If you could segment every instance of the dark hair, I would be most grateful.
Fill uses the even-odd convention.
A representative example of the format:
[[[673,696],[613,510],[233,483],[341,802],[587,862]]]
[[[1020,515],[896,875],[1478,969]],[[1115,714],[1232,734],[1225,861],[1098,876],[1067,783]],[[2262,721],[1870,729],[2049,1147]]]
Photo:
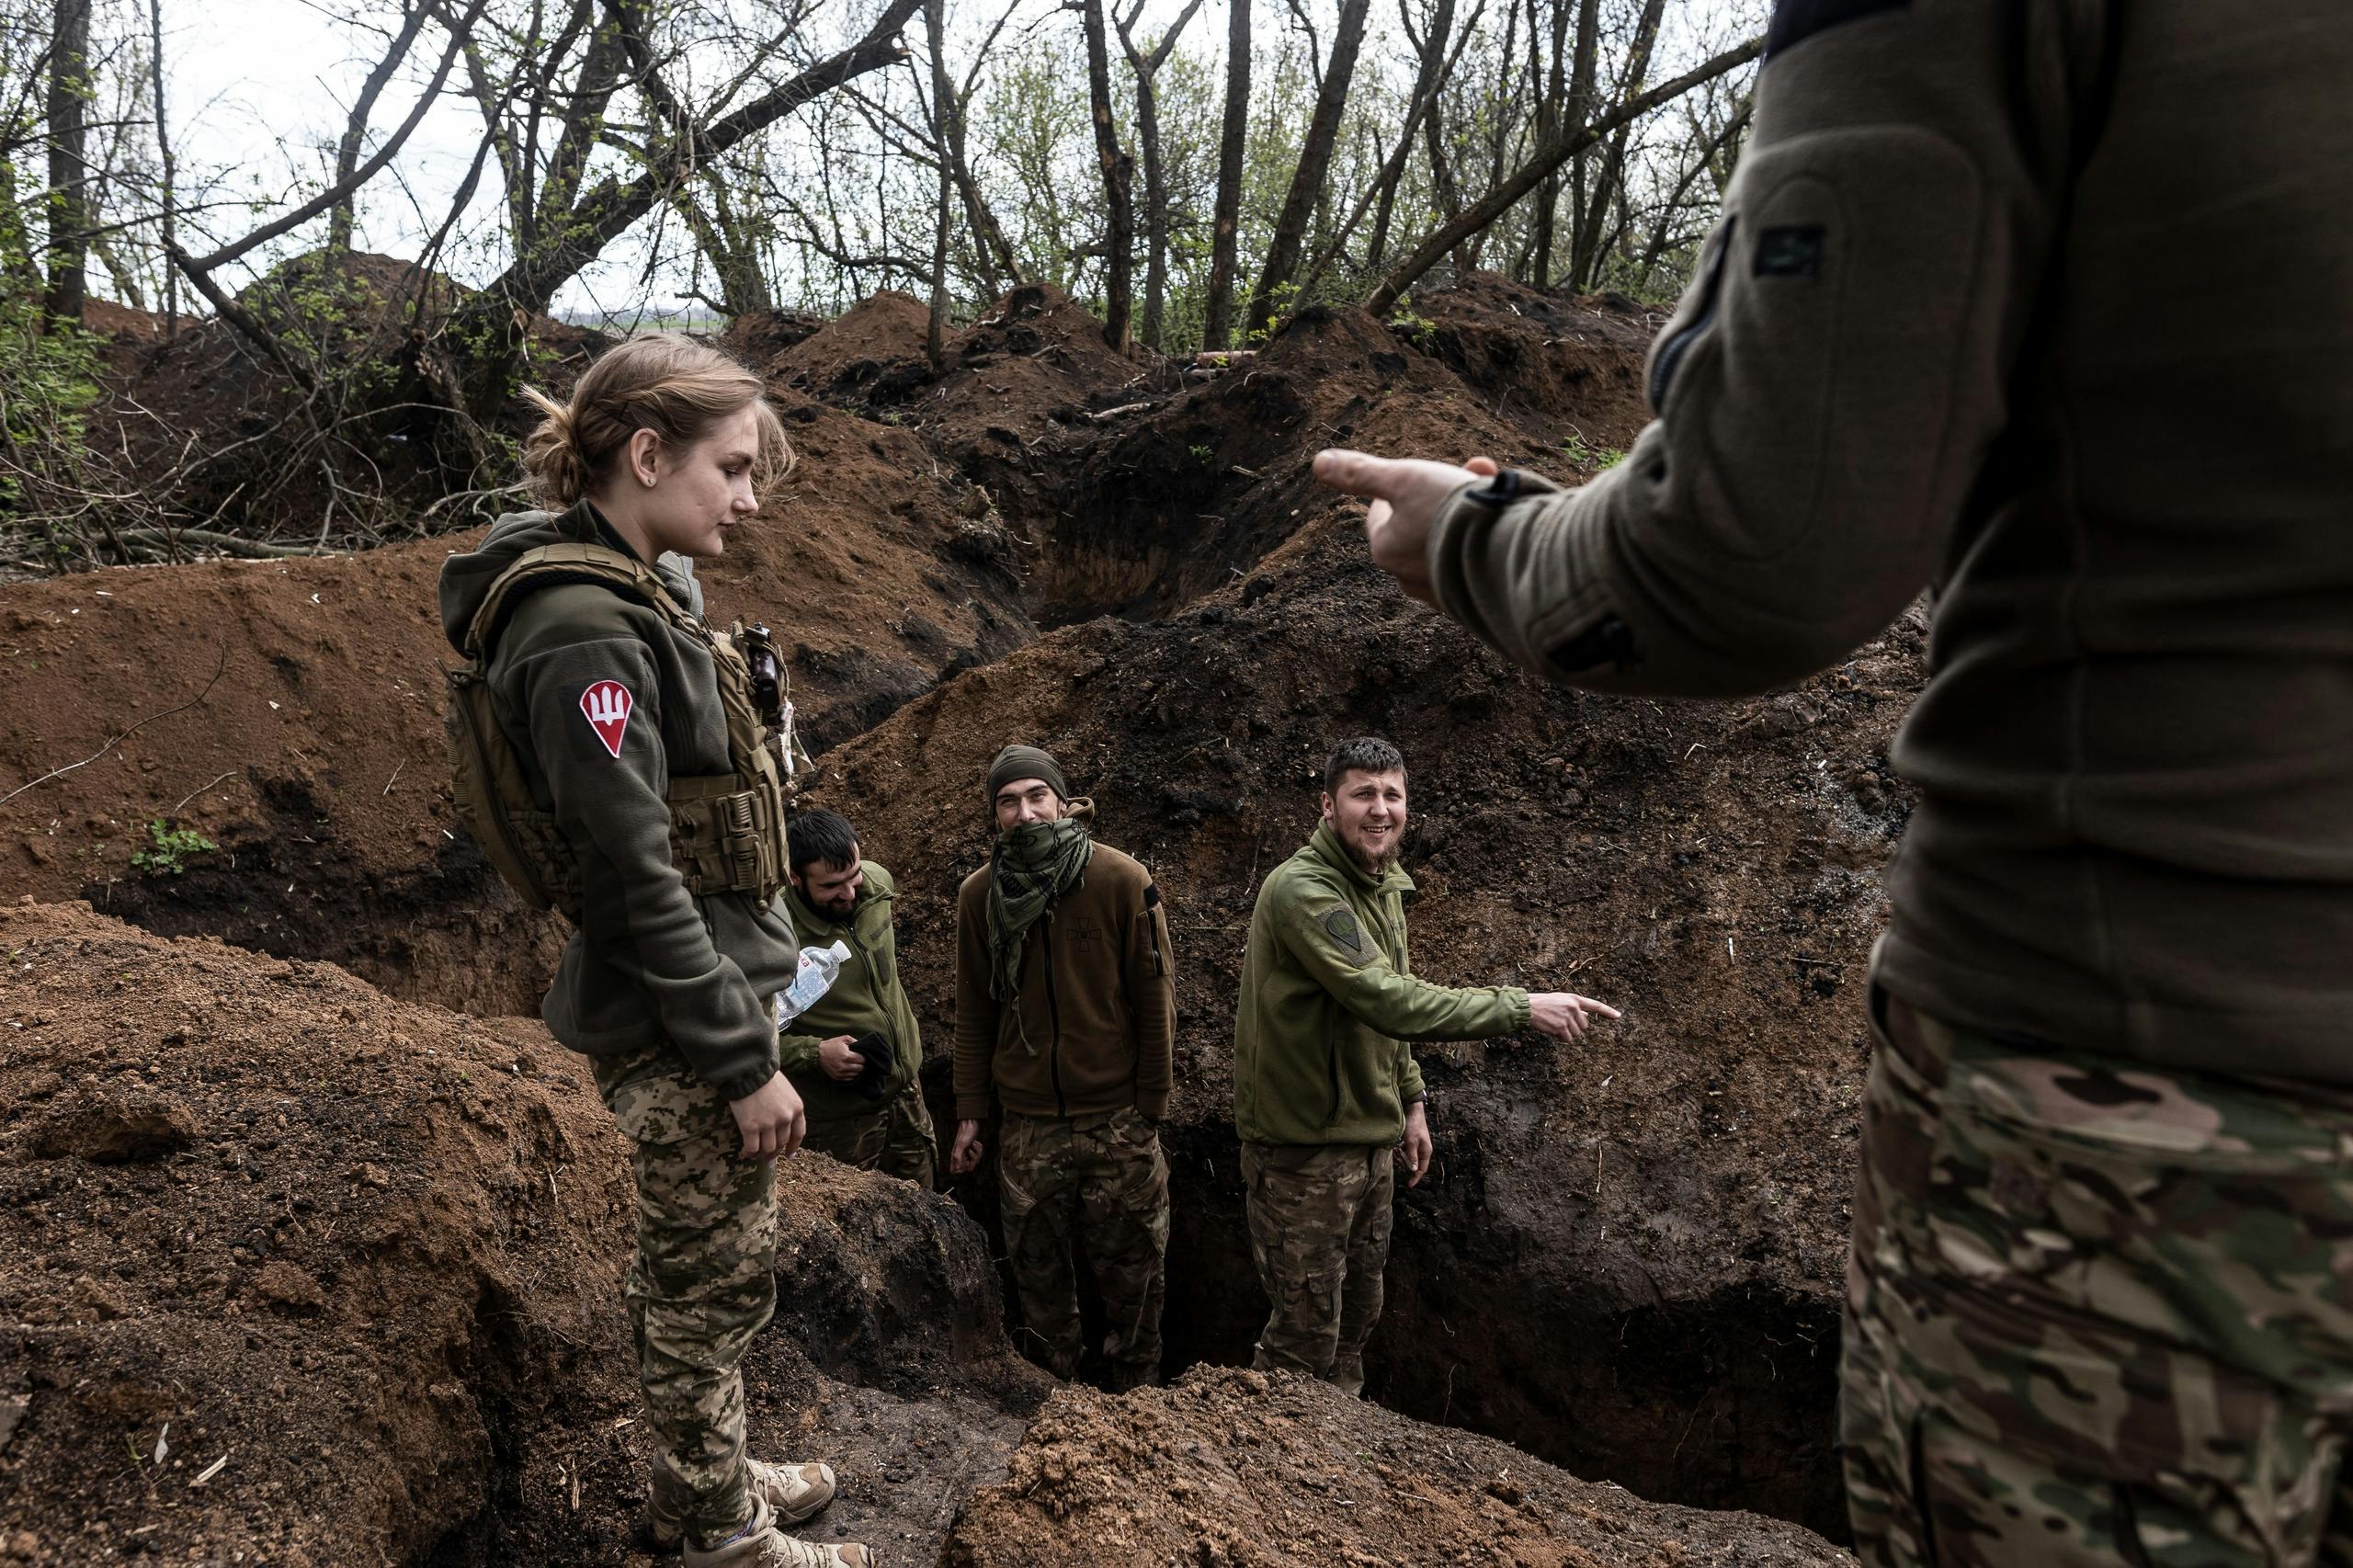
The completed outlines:
[[[822,860],[838,868],[847,868],[857,855],[858,840],[849,822],[837,812],[818,808],[794,814],[788,824],[789,863],[793,876],[802,876],[810,863]]]
[[[716,424],[750,406],[757,413],[758,451],[753,476],[755,491],[765,490],[790,472],[795,460],[779,415],[767,399],[761,380],[727,354],[674,333],[649,333],[633,337],[609,349],[580,376],[567,403],[560,403],[529,385],[521,393],[545,415],[524,446],[523,465],[536,498],[551,509],[569,507],[601,483],[638,429],[652,429],[669,448],[689,448]]]
[[[1402,754],[1394,744],[1380,737],[1359,736],[1342,742],[1331,754],[1324,770],[1324,791],[1334,794],[1344,776],[1351,770],[1377,774],[1391,772],[1404,773],[1406,767]]]

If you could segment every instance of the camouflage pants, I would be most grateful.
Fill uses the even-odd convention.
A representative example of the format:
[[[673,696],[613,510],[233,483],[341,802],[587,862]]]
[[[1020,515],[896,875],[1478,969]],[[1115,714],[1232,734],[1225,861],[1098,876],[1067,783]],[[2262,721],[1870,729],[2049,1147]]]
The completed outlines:
[[[1242,1152],[1251,1242],[1259,1278],[1272,1306],[1251,1364],[1256,1369],[1290,1370],[1326,1381],[1355,1396],[1363,1391],[1363,1352],[1383,1307],[1383,1275],[1392,1233],[1392,1148],[1358,1145],[1286,1146],[1245,1142]]]
[[[2317,1088],[2176,1072],[1949,1028],[1876,992],[1881,1033],[1869,1086],[1842,1363],[1840,1433],[1859,1554],[1881,1568],[2038,1568],[2065,1564],[2188,1568],[2353,1563],[2353,1503],[2341,1467],[2353,1423],[2353,1098]]]
[[[1083,1346],[1074,1255],[1083,1247],[1109,1320],[1114,1383],[1123,1389],[1156,1380],[1162,1349],[1161,1327],[1169,1218],[1167,1168],[1154,1125],[1132,1108],[1069,1119],[1004,1115],[999,1156],[1002,1225],[1026,1327],[1028,1354],[1061,1379],[1075,1376]]]
[[[624,1281],[658,1481],[682,1486],[689,1539],[714,1542],[741,1528],[753,1513],[745,1459],[745,1408],[738,1366],[750,1343],[774,1312],[776,1211],[773,1165],[741,1157],[741,1135],[724,1100],[695,1076],[676,1051],[665,1046],[595,1061],[598,1090],[631,1146],[637,1197],[636,1253]]]
[[[868,1115],[810,1121],[802,1147],[858,1169],[875,1170],[915,1183],[927,1191],[936,1189],[937,1141],[933,1123],[924,1101],[919,1083],[912,1084],[887,1106]]]

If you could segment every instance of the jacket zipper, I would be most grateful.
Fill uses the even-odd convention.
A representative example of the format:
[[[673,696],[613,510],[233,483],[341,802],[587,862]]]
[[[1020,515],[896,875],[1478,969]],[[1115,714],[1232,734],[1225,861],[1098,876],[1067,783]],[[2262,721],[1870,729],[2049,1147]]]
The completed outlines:
[[[1050,1041],[1049,1055],[1050,1072],[1059,1117],[1067,1117],[1067,1112],[1059,1070],[1059,1012],[1053,977],[1053,952],[1051,941],[1053,913],[1050,909],[1039,926],[1044,950],[1046,991],[1050,1016]]]
[[[1655,415],[1664,415],[1664,404],[1673,379],[1684,357],[1698,336],[1714,324],[1721,295],[1723,273],[1733,244],[1737,219],[1727,219],[1721,244],[1705,274],[1703,304],[1699,314],[1657,350],[1646,392]]]

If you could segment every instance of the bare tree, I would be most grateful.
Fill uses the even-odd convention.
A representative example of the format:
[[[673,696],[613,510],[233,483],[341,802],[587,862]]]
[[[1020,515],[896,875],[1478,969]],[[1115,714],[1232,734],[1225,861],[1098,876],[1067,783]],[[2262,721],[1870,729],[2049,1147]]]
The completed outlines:
[[[935,98],[947,106],[943,153],[964,208],[983,292],[992,297],[999,291],[998,275],[1017,285],[1027,280],[1027,273],[993,211],[971,166],[967,137],[970,106],[992,49],[1018,9],[1022,0],[1010,0],[974,52],[960,86],[951,90],[946,66],[944,39],[933,51],[933,88]]]
[[[1165,297],[1169,213],[1154,80],[1202,0],[1188,0],[1180,15],[1148,52],[1138,48],[1132,33],[1147,1],[1137,0],[1132,13],[1117,23],[1122,45],[1135,75],[1139,137],[1145,174],[1146,283],[1142,336],[1146,344],[1156,351],[1163,348],[1163,314]]]
[[[539,104],[564,103],[556,149],[546,175],[534,183],[524,157],[515,155],[508,167],[538,199],[507,267],[460,307],[447,336],[464,350],[468,410],[479,418],[504,405],[510,392],[530,318],[547,310],[557,290],[711,161],[841,84],[905,58],[897,40],[923,0],[888,0],[862,37],[846,49],[810,65],[732,110],[706,119],[690,111],[665,82],[648,29],[651,18],[636,5],[618,5],[614,25],[591,30],[578,85],[566,100],[558,96],[552,79]],[[587,184],[587,154],[605,141],[605,110],[625,63],[656,117],[632,174],[617,171]],[[585,23],[585,0],[575,15]]]
[[[1231,347],[1231,315],[1237,267],[1238,221],[1246,142],[1251,59],[1251,0],[1229,0],[1226,87],[1222,116],[1216,194],[1213,211],[1211,266],[1208,283],[1204,346],[1214,350]]]
[[[1624,206],[1628,142],[1634,122],[1622,123],[1599,148],[1600,155],[1590,191],[1580,168],[1569,278],[1572,288],[1589,289],[1593,285],[1604,251],[1604,222],[1612,205]],[[1616,94],[1621,99],[1640,91],[1648,75],[1663,17],[1665,0],[1645,0]]]
[[[1657,107],[1756,58],[1762,51],[1762,39],[1753,39],[1719,54],[1686,74],[1624,101],[1609,112],[1541,147],[1477,202],[1429,236],[1414,253],[1387,274],[1364,302],[1373,313],[1386,315],[1404,290],[1465,238],[1486,228],[1579,150],[1592,146]]]
[[[357,167],[369,119],[378,98],[407,55],[431,12],[426,0],[414,0],[380,60],[365,80],[347,115],[346,129],[338,145],[335,179],[338,184],[347,182]],[[332,251],[347,251],[351,244],[355,214],[355,198],[348,194],[331,210],[327,245]]]
[[[1302,145],[1301,157],[1248,307],[1247,323],[1252,331],[1264,330],[1271,317],[1278,291],[1293,280],[1300,265],[1308,222],[1323,196],[1331,154],[1337,137],[1370,7],[1370,0],[1342,0],[1330,56],[1324,69],[1313,112]]]

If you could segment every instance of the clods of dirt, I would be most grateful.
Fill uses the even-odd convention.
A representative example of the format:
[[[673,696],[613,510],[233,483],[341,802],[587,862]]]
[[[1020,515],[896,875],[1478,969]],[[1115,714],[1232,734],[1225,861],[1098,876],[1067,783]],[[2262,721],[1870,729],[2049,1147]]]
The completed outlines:
[[[209,941],[163,939],[71,904],[0,909],[0,1553],[46,1565],[142,1555],[174,1564],[629,1563],[647,1454],[620,1290],[635,1211],[625,1152],[578,1059],[519,1019],[487,1024],[387,998],[333,965],[283,962]],[[811,1155],[780,1170],[779,1311],[745,1366],[756,1452],[831,1460],[851,1490],[821,1528],[888,1546],[892,1561],[928,1562],[963,1496],[996,1477],[1049,1381],[1011,1354],[985,1238],[945,1199]],[[93,1127],[167,1126],[173,1140],[133,1159],[92,1164]],[[61,1104],[80,1142],[56,1153]]]
[[[1058,1393],[1039,1415],[1003,1483],[972,1499],[941,1562],[948,1568],[1154,1568],[1176,1562],[1211,1568],[1279,1568],[1306,1563],[1376,1568],[1404,1562],[1481,1562],[1521,1568],[1670,1568],[1700,1563],[1736,1568],[1845,1568],[1852,1558],[1795,1526],[1749,1514],[1714,1514],[1647,1503],[1618,1487],[1591,1484],[1499,1443],[1414,1422],[1289,1375],[1199,1369],[1170,1387],[1115,1397],[1079,1388]]]

